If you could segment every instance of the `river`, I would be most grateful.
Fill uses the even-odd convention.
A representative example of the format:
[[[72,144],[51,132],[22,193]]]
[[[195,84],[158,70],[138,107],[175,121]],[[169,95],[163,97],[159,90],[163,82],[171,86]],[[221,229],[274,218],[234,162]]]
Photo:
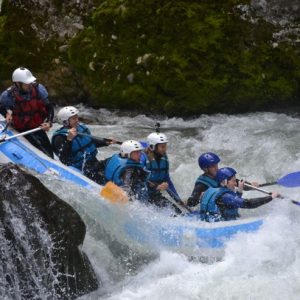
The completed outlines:
[[[99,290],[81,299],[129,300],[146,299],[153,300],[170,299],[174,300],[221,299],[299,299],[300,287],[300,207],[292,204],[288,199],[275,200],[255,212],[265,215],[265,221],[259,232],[248,234],[239,234],[226,244],[224,255],[221,260],[204,263],[194,258],[190,258],[184,254],[155,247],[147,249],[127,244],[118,227],[128,216],[140,213],[143,217],[154,216],[155,212],[138,204],[120,209],[103,203],[97,196],[70,185],[64,184],[47,176],[39,176],[45,184],[73,206],[80,214],[88,226],[88,232],[83,246],[103,284]],[[268,113],[256,113],[240,115],[227,115],[221,114],[186,120],[178,118],[148,117],[144,115],[128,116],[106,110],[96,110],[80,107],[82,118],[93,120],[95,125],[91,125],[92,134],[101,137],[113,137],[119,140],[133,139],[143,140],[153,131],[156,121],[161,123],[161,131],[169,137],[168,151],[171,169],[171,177],[182,199],[186,199],[191,193],[195,180],[201,173],[197,163],[198,156],[207,150],[217,153],[221,158],[220,166],[231,166],[238,170],[238,177],[249,181],[268,182],[273,181],[288,173],[300,170],[300,119],[286,114]],[[279,191],[286,196],[300,201],[299,189],[284,188],[276,185],[268,189]],[[118,146],[100,148],[99,159],[106,158],[118,150]],[[261,195],[257,192],[247,192],[246,195]],[[245,217],[250,212],[243,212]],[[158,214],[157,219],[164,218]]]

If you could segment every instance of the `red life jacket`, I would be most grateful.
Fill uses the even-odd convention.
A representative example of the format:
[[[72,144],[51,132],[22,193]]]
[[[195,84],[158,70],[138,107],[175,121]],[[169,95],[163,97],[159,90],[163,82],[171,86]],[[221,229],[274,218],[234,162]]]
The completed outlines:
[[[26,100],[17,90],[13,88],[12,92],[15,102],[13,109],[13,124],[14,128],[21,132],[28,130],[33,129],[39,126],[43,123],[47,116],[47,109],[45,104],[43,100],[39,99],[38,90],[37,86],[32,85],[31,94],[31,100]]]

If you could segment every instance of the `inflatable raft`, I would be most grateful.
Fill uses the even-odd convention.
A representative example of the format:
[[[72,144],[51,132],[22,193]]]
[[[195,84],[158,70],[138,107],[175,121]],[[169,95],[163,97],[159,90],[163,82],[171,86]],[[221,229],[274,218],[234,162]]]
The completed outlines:
[[[127,239],[139,244],[150,247],[156,245],[172,250],[181,249],[186,253],[190,253],[196,250],[223,249],[226,242],[239,232],[253,232],[259,229],[263,222],[262,218],[250,218],[227,222],[207,223],[199,220],[195,217],[166,217],[163,222],[148,222],[136,215],[134,218],[128,217],[128,221],[122,224],[122,228],[117,229],[123,231]],[[49,157],[29,143],[23,136],[21,136],[0,143],[0,163],[12,163],[20,165],[33,170],[41,174],[48,174],[62,180],[71,182],[81,187],[100,192],[103,187],[97,184],[86,177],[79,171],[65,165],[60,162]],[[18,133],[13,129],[9,129],[4,132],[6,137],[14,135]],[[4,129],[5,123],[0,121],[0,132]],[[4,136],[0,133],[0,138]]]

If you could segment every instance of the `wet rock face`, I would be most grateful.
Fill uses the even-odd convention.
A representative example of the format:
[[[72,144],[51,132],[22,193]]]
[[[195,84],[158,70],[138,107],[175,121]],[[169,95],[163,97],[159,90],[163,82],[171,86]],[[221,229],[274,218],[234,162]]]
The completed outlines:
[[[0,256],[1,260],[0,269],[0,298],[15,299],[73,299],[81,295],[91,292],[99,287],[99,283],[87,257],[80,249],[84,239],[86,230],[85,225],[75,210],[43,186],[39,180],[18,167],[14,165],[9,164],[0,168]]]
[[[294,20],[299,19],[300,11],[300,4],[299,0],[252,0],[252,6],[258,10],[261,14],[263,16],[269,21],[275,23],[284,24]]]

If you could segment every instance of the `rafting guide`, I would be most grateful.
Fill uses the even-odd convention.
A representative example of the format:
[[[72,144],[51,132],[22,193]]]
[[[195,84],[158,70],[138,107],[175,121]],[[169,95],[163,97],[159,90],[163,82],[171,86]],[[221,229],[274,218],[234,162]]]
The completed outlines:
[[[20,67],[13,71],[12,78],[13,85],[3,92],[0,97],[0,112],[6,119],[7,124],[11,124],[14,128],[20,132],[24,132],[39,127],[43,130],[38,130],[32,133],[25,135],[26,139],[34,146],[53,158],[53,151],[48,137],[46,132],[51,128],[54,115],[54,111],[52,106],[48,99],[48,93],[45,87],[41,84],[36,82],[36,79],[29,70],[23,67]]]

